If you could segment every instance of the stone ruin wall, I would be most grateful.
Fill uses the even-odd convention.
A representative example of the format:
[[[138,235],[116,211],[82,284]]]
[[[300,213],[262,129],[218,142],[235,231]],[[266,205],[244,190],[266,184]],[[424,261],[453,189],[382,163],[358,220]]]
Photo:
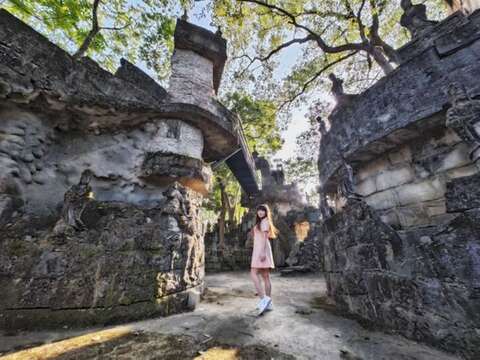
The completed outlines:
[[[82,326],[120,321],[155,315],[166,315],[191,308],[203,285],[203,227],[197,220],[199,197],[195,192],[181,187],[178,197],[165,196],[164,192],[169,189],[168,182],[163,185],[150,181],[141,169],[146,154],[164,151],[201,159],[202,139],[200,130],[179,121],[158,119],[132,131],[126,130],[95,135],[52,126],[56,122],[50,116],[8,104],[0,112],[2,138],[0,142],[2,175],[1,216],[1,287],[7,290],[0,303],[2,314],[0,324],[3,329],[64,326]],[[93,171],[94,177],[91,183],[94,200],[89,201],[81,217],[87,229],[80,231],[56,232],[55,225],[58,219],[65,192],[79,180],[81,171],[87,168]],[[177,136],[167,136],[171,127],[175,127]],[[181,144],[185,140],[196,146]]]
[[[480,71],[480,11],[467,16],[456,13],[430,29],[399,50],[402,63],[395,71],[361,94],[350,96],[347,102],[335,109],[330,116],[331,128],[321,138],[319,162],[321,193],[336,201],[334,214],[324,215],[319,230],[318,240],[321,244],[329,294],[340,308],[374,325],[435,346],[470,359],[480,357],[480,295],[480,176],[479,172],[480,106],[480,89],[478,78]],[[347,168],[348,163],[353,169],[353,178],[349,180]],[[451,89],[457,89],[453,97],[447,95]],[[347,165],[338,157],[340,151]],[[352,187],[357,194],[348,192]],[[459,84],[463,92],[458,93]]]
[[[90,169],[96,174],[91,184],[95,199],[103,201],[122,201],[140,205],[148,205],[163,198],[160,189],[165,188],[149,180],[148,174],[141,170],[144,163],[146,154],[167,153],[185,156],[202,161],[203,139],[200,130],[178,120],[171,119],[154,119],[136,129],[119,129],[114,133],[92,134],[58,127],[53,117],[47,114],[39,114],[29,109],[8,104],[0,109],[1,124],[0,130],[3,135],[0,141],[1,156],[0,165],[5,172],[11,174],[18,189],[23,194],[29,194],[23,209],[28,212],[46,214],[55,214],[58,203],[63,201],[63,195],[68,188],[77,183],[83,169]],[[204,169],[206,177],[210,176],[208,169]]]
[[[241,270],[246,270],[250,269],[250,262],[253,243],[248,238],[247,234],[248,230],[253,224],[251,214],[245,214],[242,218],[239,224],[232,229],[227,225],[224,237],[224,244],[223,249],[220,245],[218,223],[207,227],[205,235],[205,269],[206,273],[213,272]]]
[[[396,229],[406,229],[411,227],[426,226],[443,222],[456,216],[447,212],[445,196],[447,182],[458,178],[473,175],[479,171],[469,158],[469,146],[451,129],[436,129],[428,137],[418,139],[394,149],[364,165],[360,165],[355,176],[357,192],[362,195],[365,202],[377,211],[382,221]]]
[[[5,11],[0,9],[0,287],[5,290],[0,302],[0,328],[6,330],[68,326],[74,327],[125,321],[188,310],[194,307],[203,288],[204,268],[204,228],[199,219],[200,200],[210,189],[211,171],[206,162],[221,159],[239,147],[229,111],[213,98],[218,87],[227,44],[221,37],[181,20],[177,23],[171,85],[168,93],[139,69],[124,60],[115,75],[105,71],[87,57],[76,62],[66,53]],[[192,67],[200,72],[198,78],[192,75]],[[89,183],[80,183],[86,173]]]

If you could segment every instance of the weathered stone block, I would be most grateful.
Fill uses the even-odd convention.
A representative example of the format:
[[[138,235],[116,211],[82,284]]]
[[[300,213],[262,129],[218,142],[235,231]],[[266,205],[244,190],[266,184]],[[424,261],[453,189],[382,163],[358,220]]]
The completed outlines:
[[[123,203],[90,201],[83,214],[85,228],[78,230],[67,228],[55,235],[50,232],[52,225],[42,227],[40,233],[28,226],[24,229],[37,235],[33,240],[17,231],[16,227],[24,228],[21,218],[10,227],[0,233],[0,253],[10,255],[12,262],[2,258],[0,272],[7,276],[2,278],[1,285],[9,289],[8,296],[0,298],[0,308],[8,310],[0,321],[14,328],[23,326],[36,327],[50,324],[79,326],[82,322],[72,324],[67,314],[71,313],[78,314],[87,308],[103,314],[97,318],[98,323],[134,318],[128,309],[144,302],[146,312],[137,314],[139,318],[155,313],[161,314],[166,311],[160,307],[146,305],[155,303],[167,296],[181,293],[188,289],[202,284],[204,260],[201,225],[196,218],[197,195],[177,186],[173,192],[166,192],[165,204],[149,209]],[[42,308],[53,317],[44,324],[35,323],[37,316],[27,309]],[[117,309],[122,306],[129,315],[119,316]],[[177,309],[187,310],[187,303],[175,305]],[[29,322],[19,319],[23,316],[30,317]],[[88,324],[95,322],[95,317],[89,317]]]
[[[172,74],[170,80],[170,84],[169,91],[178,102],[196,103],[203,100],[208,101],[214,95],[213,82],[213,62],[210,60],[190,50],[175,49],[172,59]]]
[[[443,158],[440,166],[436,172],[440,172],[460,167],[470,164],[469,155],[469,147],[464,143],[459,143],[453,150],[447,154]]]
[[[458,13],[451,16],[399,50],[403,63],[393,72],[362,93],[352,97],[348,104],[336,108],[330,117],[331,128],[321,139],[318,161],[322,188],[332,193],[339,183],[339,165],[346,160],[355,168],[357,190],[375,211],[362,211],[351,201],[323,224],[321,234],[328,291],[338,306],[378,326],[397,331],[407,337],[426,342],[472,360],[480,358],[480,191],[479,163],[475,160],[480,153],[478,142],[480,124],[477,120],[477,99],[480,95],[480,84],[477,80],[480,67],[480,11],[467,17]],[[461,137],[447,127],[454,124]],[[400,251],[394,247],[400,234]],[[400,230],[395,233],[386,223]]]
[[[207,194],[210,188],[212,180],[212,174],[210,168],[201,160],[194,158],[173,153],[156,152],[146,154],[145,158],[142,164],[142,177],[151,182],[156,182],[166,184],[175,180],[202,194]]]
[[[402,185],[394,189],[398,197],[398,201],[400,205],[405,205],[438,199],[443,197],[445,193],[445,182],[439,177],[431,179],[418,183]]]
[[[408,183],[414,180],[414,173],[412,168],[408,165],[389,169],[385,169],[378,173],[375,178],[377,191],[380,191],[397,186]]]
[[[411,206],[399,207],[394,210],[398,216],[399,222],[402,228],[405,228],[415,226],[423,225],[429,223],[430,219],[426,210],[423,205],[413,205]]]
[[[381,326],[396,329],[406,336],[423,340],[446,349],[456,349],[457,344],[464,344],[461,353],[473,359],[476,347],[475,324],[480,321],[478,310],[480,306],[480,249],[478,234],[480,221],[478,209],[465,212],[442,227],[418,229],[403,233],[403,240],[392,230],[382,224],[374,214],[370,214],[360,204],[350,202],[341,214],[335,215],[324,223],[322,232],[324,260],[329,293],[340,307]],[[441,200],[425,203],[434,207],[441,207]]]
[[[377,192],[376,184],[375,179],[374,177],[369,177],[359,183],[355,185],[355,188],[356,192],[363,196],[367,196],[373,193]]]
[[[366,197],[365,198],[365,202],[373,208],[377,210],[381,210],[393,208],[399,206],[400,204],[397,193],[394,189],[388,189],[383,191],[375,193]]]
[[[412,161],[412,157],[411,150],[409,146],[403,146],[396,150],[392,151],[388,153],[388,157],[391,163],[391,164],[395,165],[403,163],[409,163]]]
[[[469,209],[480,207],[480,174],[459,178],[458,178],[448,182],[446,189],[446,197],[447,211],[450,212],[463,211]]]
[[[389,164],[388,158],[383,158],[383,157],[369,163],[365,166],[361,168],[356,172],[355,176],[358,181],[362,181],[370,177],[374,176],[378,173],[387,168],[388,168]]]
[[[468,165],[466,166],[465,166],[448,170],[446,174],[449,179],[453,179],[465,177],[473,175],[479,172],[479,168],[475,165]]]

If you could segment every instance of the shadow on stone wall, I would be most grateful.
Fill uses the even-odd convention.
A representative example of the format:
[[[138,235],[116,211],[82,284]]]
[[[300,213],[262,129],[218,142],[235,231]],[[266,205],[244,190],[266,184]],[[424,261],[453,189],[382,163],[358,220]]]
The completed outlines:
[[[0,328],[12,330],[19,328],[41,328],[67,326],[74,327],[134,320],[151,316],[166,315],[191,309],[203,286],[204,257],[202,227],[198,220],[196,200],[198,196],[180,186],[167,190],[165,201],[156,207],[146,208],[120,202],[88,201],[81,215],[82,228],[43,223],[36,226],[34,218],[20,215],[12,218],[0,230],[0,285],[4,292],[0,300],[1,309]]]

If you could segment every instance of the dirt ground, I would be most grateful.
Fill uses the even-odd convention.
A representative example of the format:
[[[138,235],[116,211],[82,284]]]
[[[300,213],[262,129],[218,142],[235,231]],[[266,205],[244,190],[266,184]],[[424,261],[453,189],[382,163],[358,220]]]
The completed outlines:
[[[372,360],[450,360],[458,358],[396,335],[390,335],[364,328],[356,321],[346,318],[335,312],[333,307],[325,301],[325,280],[319,275],[305,275],[298,277],[284,277],[274,274],[272,280],[274,309],[259,317],[255,315],[256,298],[247,271],[206,275],[207,289],[203,299],[195,311],[181,314],[99,329],[70,330],[23,333],[10,336],[0,336],[0,359],[80,359],[202,359],[206,360],[239,359],[316,359],[335,360],[339,359]]]

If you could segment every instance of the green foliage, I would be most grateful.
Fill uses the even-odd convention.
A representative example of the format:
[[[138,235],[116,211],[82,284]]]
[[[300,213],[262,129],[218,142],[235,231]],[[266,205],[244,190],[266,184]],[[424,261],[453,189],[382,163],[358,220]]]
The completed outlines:
[[[100,30],[88,47],[86,54],[108,69],[112,71],[118,66],[120,57],[124,57],[134,63],[141,61],[161,79],[168,75],[170,55],[173,49],[173,35],[176,16],[180,15],[181,10],[190,6],[190,1],[160,0],[138,0],[134,1],[124,0],[101,0],[98,7],[98,21]],[[6,0],[4,7],[9,11],[49,38],[49,39],[73,54],[82,44],[92,28],[92,18],[93,0]]]
[[[234,92],[225,96],[224,103],[229,109],[239,115],[242,121],[243,127],[248,144],[251,150],[255,149],[264,156],[269,156],[281,148],[283,141],[280,135],[280,130],[277,125],[276,121],[277,113],[277,109],[274,102],[270,100],[256,99],[252,96],[245,93]]]
[[[231,66],[239,85],[243,88],[265,91],[280,106],[298,106],[304,103],[312,93],[327,92],[330,84],[326,77],[331,71],[345,79],[346,89],[356,93],[369,86],[381,76],[386,65],[379,65],[382,57],[394,62],[389,50],[401,46],[409,39],[408,32],[398,24],[402,13],[399,0],[325,0],[321,1],[303,0],[218,0],[213,3],[212,9],[214,22],[222,28],[232,50],[231,57],[236,60]],[[445,8],[444,2],[437,0],[421,1],[426,4],[431,18],[438,19]],[[375,45],[382,53],[376,58],[367,44]],[[319,37],[327,46],[321,46],[315,36]],[[346,55],[351,55],[347,59],[342,60]]]
[[[319,183],[317,163],[316,159],[298,156],[294,158],[289,159],[284,162],[284,169],[286,176],[286,182],[296,184],[301,190],[305,192],[307,199],[307,201],[310,205],[317,206],[319,200],[317,187]]]

